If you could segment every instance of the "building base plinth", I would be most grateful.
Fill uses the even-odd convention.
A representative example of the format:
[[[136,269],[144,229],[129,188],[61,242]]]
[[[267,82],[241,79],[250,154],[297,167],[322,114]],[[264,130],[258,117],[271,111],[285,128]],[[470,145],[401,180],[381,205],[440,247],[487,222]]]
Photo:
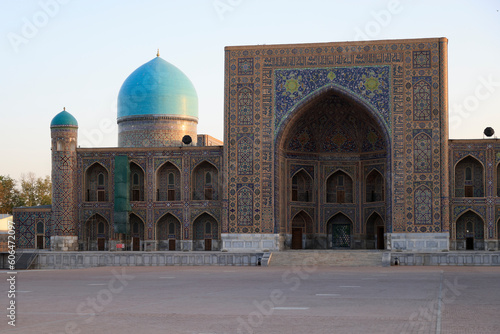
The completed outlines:
[[[388,250],[399,251],[428,252],[432,252],[449,251],[450,247],[449,238],[449,233],[386,233],[386,247]]]
[[[258,252],[267,251],[275,251],[279,250],[279,234],[235,234],[221,233],[222,244],[222,250],[233,251],[245,251],[243,252],[254,251]]]
[[[78,251],[78,236],[51,236],[50,239],[51,250],[54,251]]]

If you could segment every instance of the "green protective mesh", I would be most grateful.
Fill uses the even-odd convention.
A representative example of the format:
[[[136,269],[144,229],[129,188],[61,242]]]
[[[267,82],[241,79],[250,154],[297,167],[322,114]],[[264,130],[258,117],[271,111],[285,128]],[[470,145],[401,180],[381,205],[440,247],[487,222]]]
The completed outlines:
[[[114,193],[114,221],[115,233],[122,233],[129,234],[129,211],[131,210],[130,203],[130,168],[129,161],[127,156],[115,156]]]

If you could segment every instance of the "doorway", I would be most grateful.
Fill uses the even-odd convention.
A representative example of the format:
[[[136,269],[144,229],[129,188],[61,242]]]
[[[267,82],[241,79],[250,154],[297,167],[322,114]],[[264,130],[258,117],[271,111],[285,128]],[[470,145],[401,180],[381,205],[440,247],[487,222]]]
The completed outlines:
[[[382,250],[385,248],[384,245],[384,227],[382,226],[377,226],[377,249]]]
[[[205,239],[205,251],[211,251],[212,249],[212,239]]]
[[[176,240],[174,239],[170,239],[169,242],[169,251],[175,251],[176,249]]]
[[[292,236],[291,249],[302,249],[302,235],[303,233],[302,228],[292,228]]]
[[[44,236],[42,235],[37,235],[36,243],[37,249],[43,249],[44,247]]]
[[[332,244],[333,248],[350,248],[350,243],[351,239],[350,234],[350,224],[332,224]]]
[[[467,237],[466,240],[466,250],[474,250],[474,238],[472,237]]]
[[[97,238],[98,250],[99,251],[104,251],[105,249],[105,238]]]
[[[138,237],[132,237],[132,250],[135,251],[140,251],[140,238]]]

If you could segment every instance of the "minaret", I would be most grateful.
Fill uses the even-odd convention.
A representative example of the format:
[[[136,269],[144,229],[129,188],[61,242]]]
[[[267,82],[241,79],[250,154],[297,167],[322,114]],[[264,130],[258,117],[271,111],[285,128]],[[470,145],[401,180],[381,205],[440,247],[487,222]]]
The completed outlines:
[[[50,126],[51,130],[52,170],[52,223],[53,229],[50,241],[51,243],[51,250],[60,251],[78,251],[78,238],[77,223],[78,219],[77,210],[76,176],[77,168],[76,150],[77,144],[78,124],[76,119],[69,113],[65,109],[54,117]]]

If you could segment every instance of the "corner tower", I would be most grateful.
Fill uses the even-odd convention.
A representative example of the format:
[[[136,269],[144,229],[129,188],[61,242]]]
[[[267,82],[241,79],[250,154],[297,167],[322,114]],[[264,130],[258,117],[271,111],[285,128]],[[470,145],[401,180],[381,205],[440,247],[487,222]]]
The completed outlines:
[[[54,231],[51,237],[51,249],[58,251],[78,251],[77,214],[76,173],[77,166],[76,151],[77,144],[78,124],[76,119],[64,109],[54,117],[50,125],[51,131],[52,169],[52,218]]]
[[[121,87],[118,98],[118,115],[117,120],[119,132],[118,137],[118,147],[158,147],[181,146],[183,136],[188,135],[195,140],[197,135],[198,111],[198,98],[193,85],[187,76],[178,68],[159,57],[159,52],[156,58],[144,64],[130,74]]]

